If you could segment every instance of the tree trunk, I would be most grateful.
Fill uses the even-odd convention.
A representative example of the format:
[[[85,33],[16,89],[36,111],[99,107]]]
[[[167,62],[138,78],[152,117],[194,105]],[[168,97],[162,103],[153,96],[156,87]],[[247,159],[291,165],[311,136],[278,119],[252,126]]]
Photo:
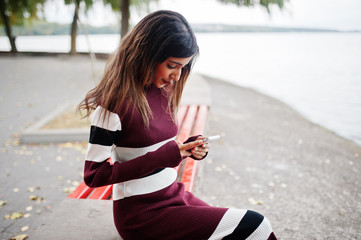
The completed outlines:
[[[1,16],[2,17],[6,32],[7,35],[11,46],[11,52],[16,54],[17,50],[15,42],[15,38],[12,34],[11,26],[9,21],[9,17],[6,15],[5,10],[5,2],[1,0],[0,2],[0,6]]]
[[[123,38],[127,33],[129,29],[129,25],[130,9],[129,11],[130,5],[130,0],[121,0],[121,38]]]
[[[75,5],[74,15],[71,27],[71,47],[70,54],[76,54],[77,50],[76,49],[76,45],[77,31],[78,23],[77,25],[79,10],[79,5],[78,1],[74,1]]]

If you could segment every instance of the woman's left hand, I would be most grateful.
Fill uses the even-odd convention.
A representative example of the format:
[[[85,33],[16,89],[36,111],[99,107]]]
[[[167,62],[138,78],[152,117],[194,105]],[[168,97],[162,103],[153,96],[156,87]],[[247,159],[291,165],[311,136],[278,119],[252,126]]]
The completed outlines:
[[[209,149],[209,145],[208,143],[204,143],[201,145],[197,146],[192,149],[191,150],[192,155],[197,159],[199,160],[204,158],[206,155]],[[207,137],[200,136],[195,140],[202,140],[206,138]]]

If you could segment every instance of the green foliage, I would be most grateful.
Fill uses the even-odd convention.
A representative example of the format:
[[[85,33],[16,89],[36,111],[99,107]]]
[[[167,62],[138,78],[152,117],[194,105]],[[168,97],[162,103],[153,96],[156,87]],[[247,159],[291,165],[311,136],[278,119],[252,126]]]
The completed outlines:
[[[270,13],[269,6],[272,4],[277,5],[281,10],[284,6],[285,1],[289,1],[287,0],[217,0],[220,2],[228,4],[234,4],[238,6],[247,6],[245,7],[253,6],[258,4],[266,8],[269,13]]]
[[[130,5],[133,6],[139,11],[143,10],[144,8],[148,10],[149,10],[149,6],[150,2],[158,2],[158,0],[130,0]],[[121,4],[122,0],[103,0],[104,5],[110,5],[113,10],[116,11],[120,11],[121,8]]]
[[[8,16],[11,25],[15,24],[20,25],[24,23],[24,20],[29,19],[36,19],[39,11],[42,10],[44,4],[46,0],[0,0],[2,5],[4,6],[6,15]],[[3,25],[4,23],[2,18],[0,18],[0,24]]]
[[[85,7],[84,12],[86,13],[92,6],[94,2],[93,0],[64,0],[64,3],[67,5],[74,5],[72,4],[77,3],[77,5],[81,5],[82,1],[84,3]]]

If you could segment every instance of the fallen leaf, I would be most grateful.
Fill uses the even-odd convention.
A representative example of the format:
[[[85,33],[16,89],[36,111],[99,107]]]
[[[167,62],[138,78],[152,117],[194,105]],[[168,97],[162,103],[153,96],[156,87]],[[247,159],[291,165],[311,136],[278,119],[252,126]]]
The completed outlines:
[[[32,193],[33,192],[35,191],[33,187],[29,187],[28,186],[27,191]]]
[[[9,220],[11,216],[8,214],[4,216],[5,221],[6,220]]]
[[[79,181],[74,181],[73,180],[72,185],[76,187],[80,184]]]
[[[21,234],[16,236],[12,238],[10,239],[12,240],[23,240],[27,238],[28,236],[25,234]]]
[[[25,213],[23,217],[26,218],[30,217],[32,215],[30,213],[26,213],[26,215]]]
[[[74,191],[75,189],[75,187],[64,187],[63,190],[64,193],[70,193]]]
[[[222,168],[218,166],[218,167],[215,168],[215,171],[220,172],[222,171]]]
[[[16,212],[12,213],[12,214],[10,218],[11,219],[13,220],[21,218],[23,215],[23,213],[21,212]]]
[[[0,151],[3,152],[8,152],[8,148],[2,148]]]
[[[20,142],[20,139],[18,138],[13,141],[13,146],[18,146]]]
[[[271,187],[275,187],[275,184],[273,182],[269,182],[268,186]]]
[[[6,202],[2,200],[0,200],[0,207],[1,207],[7,204],[6,203]]]
[[[249,198],[248,201],[253,205],[262,205],[263,203],[263,202],[259,200],[255,200],[254,198]]]
[[[34,208],[32,206],[28,206],[27,208],[26,206],[26,211],[30,211]]]
[[[15,188],[14,187],[13,192],[19,192],[19,188]]]
[[[30,195],[29,198],[30,200],[34,200],[33,201],[38,199],[38,196],[36,195]]]
[[[21,228],[21,232],[27,231],[29,228],[29,226],[24,226]]]

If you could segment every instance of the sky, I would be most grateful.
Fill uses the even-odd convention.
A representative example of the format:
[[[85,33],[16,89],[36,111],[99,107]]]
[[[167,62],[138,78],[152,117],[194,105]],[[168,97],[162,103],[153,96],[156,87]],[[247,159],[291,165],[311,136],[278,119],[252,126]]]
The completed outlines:
[[[348,30],[361,30],[361,0],[286,0],[285,8],[281,10],[276,6],[272,6],[270,16],[265,9],[259,6],[251,7],[238,7],[234,5],[220,3],[216,0],[159,0],[158,3],[151,4],[150,11],[162,9],[167,9],[176,11],[185,16],[190,23],[217,23],[237,25],[258,25],[267,26],[290,27],[323,28],[327,29]],[[81,14],[81,22],[97,26],[102,26],[119,22],[119,15],[113,13],[109,7],[104,7],[101,0],[85,15]],[[49,1],[45,8],[45,14],[48,21],[52,21],[64,23],[70,23],[72,19],[73,6],[64,6],[61,0]],[[148,13],[146,11],[138,12],[133,9],[131,13],[131,23],[135,24]]]

